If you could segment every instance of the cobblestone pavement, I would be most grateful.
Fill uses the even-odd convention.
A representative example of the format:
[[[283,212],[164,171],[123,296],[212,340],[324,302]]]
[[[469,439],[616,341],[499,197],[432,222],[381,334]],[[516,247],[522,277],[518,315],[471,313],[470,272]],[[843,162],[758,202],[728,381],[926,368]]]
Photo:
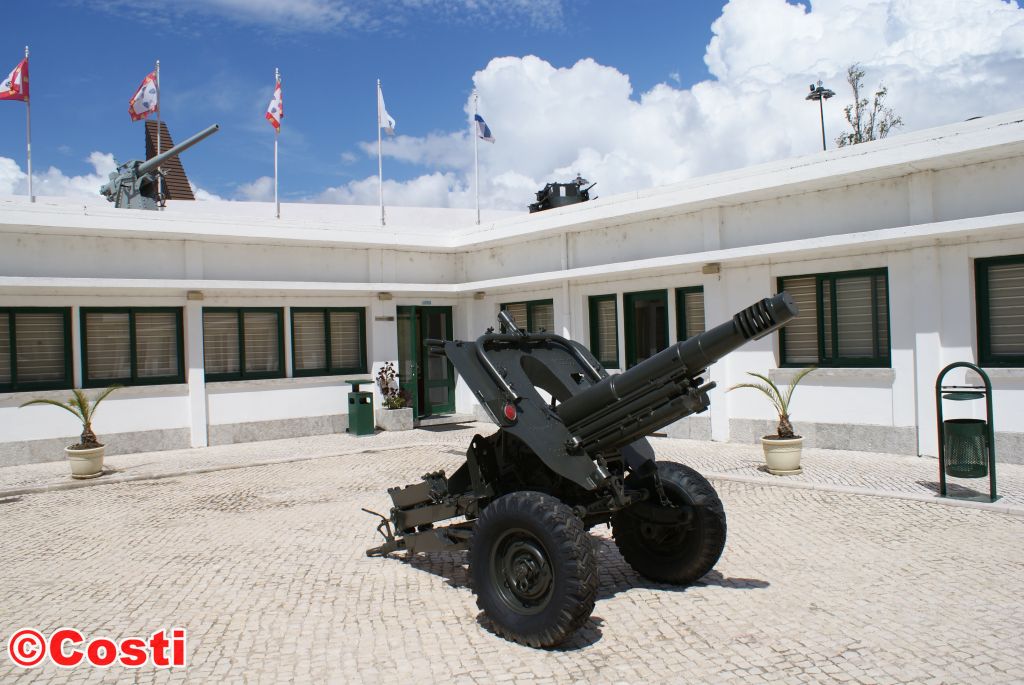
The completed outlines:
[[[1024,674],[1024,613],[1019,588],[1024,580],[1024,518],[917,501],[716,480],[729,517],[729,539],[721,562],[700,584],[683,589],[643,581],[623,563],[604,529],[593,531],[600,565],[600,595],[591,621],[562,649],[544,652],[511,644],[491,635],[468,587],[464,553],[385,559],[364,557],[364,549],[377,543],[373,520],[359,508],[387,509],[386,487],[410,482],[426,471],[457,466],[462,450],[437,444],[14,497],[1,500],[0,635],[4,643],[15,628],[30,626],[45,632],[72,625],[87,635],[123,637],[179,625],[189,630],[187,671],[15,669],[0,645],[0,681],[78,682],[85,681],[367,682],[722,683],[1012,683]]]
[[[652,442],[660,457],[687,463],[703,473],[725,478],[763,480],[778,484],[856,488],[931,497],[938,492],[937,460],[912,456],[836,450],[805,449],[803,460],[804,473],[795,476],[777,477],[764,472],[760,445],[752,445],[654,438]],[[88,484],[225,468],[326,457],[399,447],[435,446],[464,450],[475,432],[488,434],[495,429],[491,424],[476,423],[455,425],[405,432],[381,432],[372,436],[328,435],[192,449],[110,456],[105,459],[106,475]],[[67,463],[53,462],[0,468],[0,494],[51,487],[62,487],[70,484]],[[999,505],[1024,508],[1024,465],[1000,463],[997,467],[1000,496]],[[958,496],[988,495],[988,479],[951,480],[949,493]]]

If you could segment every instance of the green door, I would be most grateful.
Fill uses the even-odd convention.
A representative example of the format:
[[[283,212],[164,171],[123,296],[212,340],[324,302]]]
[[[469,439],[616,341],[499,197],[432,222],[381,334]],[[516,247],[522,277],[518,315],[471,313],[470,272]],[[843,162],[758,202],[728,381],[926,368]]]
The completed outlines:
[[[453,339],[452,308],[437,306],[398,306],[397,311],[397,324],[400,385],[412,400],[414,414],[418,417],[455,412],[455,376],[453,366],[447,358],[427,355],[424,339]]]
[[[627,368],[634,366],[667,347],[668,343],[667,290],[624,293],[626,360]]]

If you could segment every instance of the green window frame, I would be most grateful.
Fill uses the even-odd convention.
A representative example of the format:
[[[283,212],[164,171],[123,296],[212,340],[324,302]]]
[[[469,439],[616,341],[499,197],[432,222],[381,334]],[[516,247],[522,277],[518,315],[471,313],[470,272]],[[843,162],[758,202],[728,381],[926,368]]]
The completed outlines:
[[[706,330],[706,324],[704,304],[704,291],[703,286],[677,287],[675,291],[676,305],[676,341],[684,341]]]
[[[605,295],[589,296],[589,310],[590,348],[592,353],[602,366],[613,369],[619,369],[618,321],[617,298],[615,294]],[[606,337],[609,331],[609,323],[603,319],[610,312],[607,303],[611,303],[610,313],[611,317],[610,326],[611,338]],[[601,336],[602,331],[606,334]]]
[[[47,307],[0,307],[0,392],[14,392],[65,389],[71,388],[73,384],[71,330],[71,308]],[[29,317],[42,314],[58,314],[62,329],[59,336],[62,358],[58,363],[63,377],[38,380],[26,379],[30,374],[26,370],[29,364],[33,362],[32,350],[25,346],[33,344],[29,329],[31,325]],[[18,334],[19,324],[22,330],[20,342]],[[44,341],[36,340],[35,346],[41,345]]]
[[[655,327],[654,331],[649,332],[655,337],[660,337],[660,340],[653,340],[655,352],[668,348],[669,342],[668,313],[668,290],[652,290],[624,294],[624,310],[626,361],[627,369],[652,356],[648,353],[641,357],[640,342],[640,336],[637,327],[635,312],[638,303],[654,303],[661,306],[662,312],[661,320],[653,322]]]
[[[82,368],[82,387],[105,387],[113,384],[124,385],[141,385],[185,383],[184,358],[183,318],[182,308],[168,307],[83,307],[80,311],[80,349]],[[129,369],[128,375],[99,378],[92,378],[90,373],[89,332],[89,320],[92,315],[127,314],[127,322]],[[147,375],[145,371],[140,369],[139,314],[144,318],[148,314],[172,314],[174,328],[173,337],[174,347],[173,356],[176,372],[171,374],[157,375]]]
[[[293,375],[297,377],[367,373],[366,328],[366,309],[362,307],[311,308],[303,307],[292,307],[291,312],[292,361]],[[358,345],[357,363],[345,365],[337,362],[344,358],[336,343],[341,342],[341,331],[337,330],[338,319],[331,314],[356,314]],[[296,315],[314,322],[317,314],[321,314],[322,336],[322,347],[314,331],[308,343],[321,349],[317,351],[316,357],[322,354],[324,361],[323,365],[312,365],[299,368],[305,364],[300,357],[304,343]]]
[[[212,319],[207,314],[235,314],[235,349],[238,371],[205,373],[205,379],[209,381],[248,380],[284,377],[284,321],[283,308],[262,308],[256,307],[242,308],[220,307],[203,307],[204,369],[208,369],[211,355],[209,330],[208,325]],[[276,341],[276,368],[271,370],[249,370],[248,359],[255,350],[248,349],[246,338],[246,317],[251,314],[255,315],[271,313],[276,315],[275,335]],[[230,317],[221,316],[221,323],[230,323]],[[230,352],[232,345],[225,345],[224,349]]]
[[[500,309],[513,311],[525,309],[526,317],[526,330],[530,332],[539,332],[539,328],[548,323],[551,327],[544,329],[548,332],[555,332],[555,317],[553,303],[553,299],[543,299],[541,300],[523,301],[500,304]],[[542,307],[550,307],[550,317],[544,312],[540,311]],[[516,324],[521,327],[522,322],[517,319]],[[549,317],[551,321],[546,321]]]
[[[777,279],[778,291],[789,289],[801,310],[800,315],[779,332],[780,366],[793,368],[809,366],[859,368],[891,368],[891,331],[889,311],[889,288],[886,268],[868,269],[781,277]],[[872,347],[868,353],[850,354],[852,349],[865,342]],[[866,319],[867,327],[856,325]]]
[[[1024,254],[975,260],[975,283],[977,314],[978,357],[980,366],[995,367],[1024,367]]]

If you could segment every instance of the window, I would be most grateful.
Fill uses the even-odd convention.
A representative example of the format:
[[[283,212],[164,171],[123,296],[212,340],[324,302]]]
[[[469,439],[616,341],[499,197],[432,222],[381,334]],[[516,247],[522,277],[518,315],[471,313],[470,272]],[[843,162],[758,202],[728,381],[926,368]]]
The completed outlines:
[[[241,309],[203,308],[204,358],[206,379],[210,381],[265,378],[275,378],[284,376],[282,362],[283,336],[282,309]]]
[[[1024,254],[1010,257],[980,259],[975,262],[979,355],[980,363],[985,366],[1024,366]]]
[[[589,311],[591,351],[603,367],[610,368],[619,368],[619,358],[617,336],[617,304],[615,295],[603,295],[589,297]]]
[[[886,269],[779,278],[779,290],[786,290],[795,299],[801,313],[780,331],[781,365],[790,367],[812,365],[839,367],[890,367],[890,344]]]
[[[531,332],[541,332],[541,330],[554,333],[554,318],[553,299],[511,303],[500,305],[500,309],[508,311],[514,320],[517,326]]]
[[[0,309],[0,391],[17,391],[70,388],[72,384],[70,341],[70,310],[65,308],[17,308],[13,309]]]
[[[627,368],[632,367],[668,347],[668,317],[667,290],[625,293],[624,298],[626,348],[626,360]]]
[[[704,295],[702,286],[676,288],[677,340],[682,341],[690,338],[705,331]]]
[[[108,386],[112,384],[135,385],[184,382],[182,312],[180,308],[85,308],[81,309],[83,387]]]
[[[293,367],[295,376],[358,373],[366,373],[365,334],[365,308],[341,308],[323,309],[293,308],[291,312],[293,344]]]

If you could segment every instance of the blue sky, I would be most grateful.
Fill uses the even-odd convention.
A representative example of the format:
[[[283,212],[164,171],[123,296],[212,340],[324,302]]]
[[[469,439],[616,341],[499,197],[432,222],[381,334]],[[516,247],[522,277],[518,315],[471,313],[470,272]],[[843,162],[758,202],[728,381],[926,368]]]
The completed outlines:
[[[283,72],[286,115],[281,146],[281,191],[286,196],[304,196],[325,185],[375,174],[376,160],[355,147],[359,141],[375,140],[375,79],[382,78],[388,108],[398,121],[398,132],[413,135],[458,128],[464,120],[463,106],[472,86],[471,75],[497,56],[535,54],[557,66],[569,66],[585,56],[621,69],[643,90],[676,74],[686,85],[708,76],[702,56],[722,2],[636,2],[634,12],[615,2],[577,4],[548,20],[513,11],[493,18],[480,13],[454,16],[431,10],[412,11],[377,28],[334,28],[326,31],[294,21],[233,20],[218,13],[186,12],[153,21],[150,11],[163,3],[142,3],[145,15],[118,3],[39,1],[12,4],[6,24],[19,30],[9,32],[0,61],[16,64],[24,42],[32,48],[31,66],[34,162],[37,168],[56,164],[67,174],[82,174],[89,168],[85,159],[92,150],[111,151],[120,161],[142,153],[142,124],[129,121],[126,102],[156,59],[160,58],[164,118],[178,141],[216,121],[223,130],[182,158],[194,183],[219,194],[231,195],[234,184],[252,179],[254,171],[271,172],[272,129],[262,117],[271,93],[275,65]],[[0,142],[0,155],[22,160],[22,107],[4,102],[0,122],[9,133]],[[388,177],[403,179],[421,172],[417,165],[394,161],[388,163]],[[343,163],[343,152],[356,153],[357,161]]]
[[[398,122],[398,136],[386,145],[387,193],[395,203],[470,206],[471,142],[466,134],[467,102],[475,79],[481,91],[481,108],[499,141],[481,151],[484,206],[523,207],[542,182],[580,172],[597,180],[605,193],[629,190],[782,157],[812,153],[820,147],[817,112],[803,101],[806,84],[821,77],[841,95],[827,106],[826,128],[830,141],[841,130],[845,67],[855,61],[866,65],[870,87],[884,80],[908,130],[961,120],[969,116],[1024,106],[1024,13],[1018,0],[831,0],[802,4],[780,0],[681,0],[575,3],[558,0],[394,0],[390,3],[350,0],[180,0],[162,4],[125,0],[38,0],[7,5],[0,70],[16,65],[25,44],[30,45],[35,173],[48,173],[52,193],[90,193],[103,159],[140,157],[143,125],[129,121],[126,102],[158,57],[162,65],[162,114],[178,141],[216,121],[223,129],[182,158],[192,183],[224,199],[267,199],[274,131],[262,117],[272,90],[274,66],[282,68],[286,114],[281,137],[281,192],[285,200],[375,202],[375,80],[381,77],[388,109]],[[24,161],[24,111],[20,103],[0,103],[0,192],[18,192]]]

